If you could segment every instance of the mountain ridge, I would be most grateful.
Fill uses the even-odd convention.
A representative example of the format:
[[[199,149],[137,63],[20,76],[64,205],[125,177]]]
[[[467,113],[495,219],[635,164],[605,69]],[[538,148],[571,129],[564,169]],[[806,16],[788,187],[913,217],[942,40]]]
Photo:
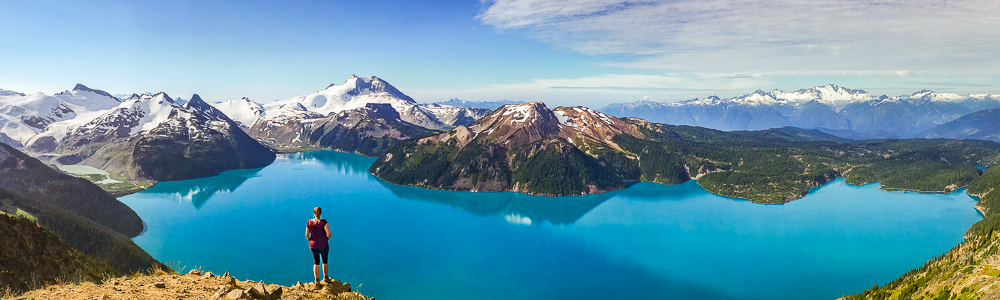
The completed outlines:
[[[863,90],[855,90],[830,84],[822,86],[790,92],[775,90],[767,92],[760,90],[751,93],[724,99],[714,96],[677,102],[662,102],[644,101],[611,104],[597,110],[620,117],[638,117],[654,122],[676,125],[691,125],[723,130],[758,130],[788,126],[804,128],[821,128],[837,131],[854,131],[862,135],[881,130],[902,137],[911,137],[922,131],[978,110],[1000,107],[1000,95],[986,94],[967,94],[937,93],[925,90],[902,96],[873,95]]]
[[[988,109],[971,113],[949,122],[937,126],[922,132],[917,136],[927,138],[968,139],[990,140],[1000,142],[1000,109]]]

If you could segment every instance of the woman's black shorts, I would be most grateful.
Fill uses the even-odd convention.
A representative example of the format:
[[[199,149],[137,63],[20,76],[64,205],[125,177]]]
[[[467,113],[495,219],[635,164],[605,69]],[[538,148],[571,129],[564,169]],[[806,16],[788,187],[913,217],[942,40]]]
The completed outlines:
[[[322,249],[314,249],[310,248],[311,250],[314,261],[314,265],[319,265],[322,258],[322,264],[327,264],[328,259],[329,247]]]

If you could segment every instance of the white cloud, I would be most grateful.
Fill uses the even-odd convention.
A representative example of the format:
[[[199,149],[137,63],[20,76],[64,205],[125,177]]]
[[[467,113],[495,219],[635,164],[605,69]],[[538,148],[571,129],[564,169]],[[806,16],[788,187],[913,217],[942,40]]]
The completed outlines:
[[[484,3],[485,9],[478,19],[502,31],[521,30],[542,41],[587,54],[631,54],[639,56],[632,60],[608,63],[612,66],[676,72],[751,73],[811,72],[822,70],[923,70],[940,75],[993,75],[1000,69],[1000,1],[940,1],[918,0],[851,1],[814,0],[760,1],[685,0],[667,1],[577,0],[497,0]]]

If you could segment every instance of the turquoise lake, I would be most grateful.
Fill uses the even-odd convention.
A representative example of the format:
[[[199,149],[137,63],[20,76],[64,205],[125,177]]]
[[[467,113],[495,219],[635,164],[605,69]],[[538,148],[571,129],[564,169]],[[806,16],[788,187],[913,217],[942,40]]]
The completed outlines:
[[[536,197],[514,193],[477,193],[440,191],[386,184],[366,172],[373,159],[353,154],[319,151],[282,155],[271,165],[261,169],[230,171],[210,178],[160,183],[147,190],[120,198],[143,218],[148,229],[133,240],[155,258],[174,266],[199,267],[219,273],[228,271],[236,277],[289,285],[312,280],[312,260],[303,231],[313,207],[321,206],[333,232],[330,254],[330,276],[348,282],[365,294],[382,299],[832,299],[890,281],[961,242],[963,233],[982,216],[972,207],[976,201],[961,190],[946,195],[878,191],[878,184],[852,186],[838,180],[812,190],[807,197],[782,205],[763,205],[709,194],[693,181],[677,185],[663,185],[645,182],[617,192],[573,197]]]

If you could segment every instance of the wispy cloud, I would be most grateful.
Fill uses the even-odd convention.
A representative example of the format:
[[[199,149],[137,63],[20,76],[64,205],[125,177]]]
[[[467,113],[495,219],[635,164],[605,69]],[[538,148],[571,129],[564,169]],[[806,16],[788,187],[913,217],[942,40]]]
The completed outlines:
[[[437,101],[454,97],[473,100],[496,100],[543,101],[551,105],[579,105],[599,107],[613,101],[632,101],[647,98],[661,100],[689,99],[703,94],[723,92],[737,93],[770,83],[768,79],[758,77],[730,78],[720,74],[669,74],[657,75],[635,74],[608,74],[599,76],[579,78],[537,79],[527,82],[508,84],[495,84],[479,88],[459,90],[416,90],[411,92],[412,96],[423,101]]]
[[[468,100],[500,100],[541,101],[554,105],[601,107],[612,102],[628,102],[644,99],[660,101],[673,101],[710,96],[731,97],[749,93],[759,89],[780,89],[788,91],[834,83],[850,88],[863,89],[876,94],[898,95],[907,94],[928,88],[941,92],[968,93],[996,93],[998,77],[990,76],[941,76],[922,71],[896,70],[830,70],[826,71],[785,71],[742,73],[716,73],[702,72],[670,73],[657,75],[639,74],[615,74],[578,78],[537,79],[526,82],[507,84],[494,84],[478,88],[437,90],[407,90],[410,95],[423,102],[434,102],[456,97]]]
[[[866,74],[903,72],[901,76],[909,76],[916,72],[933,73],[937,75],[994,75],[1000,70],[1000,13],[1000,1],[943,1],[921,0],[847,1],[817,0],[755,1],[691,0],[663,1],[592,0],[497,0],[484,2],[484,10],[478,17],[483,23],[504,31],[523,31],[542,41],[586,54],[637,54],[637,59],[608,63],[617,67],[659,70],[669,72],[698,72],[774,75],[804,72],[801,76],[810,76],[810,72],[843,72],[842,76],[870,76]]]

